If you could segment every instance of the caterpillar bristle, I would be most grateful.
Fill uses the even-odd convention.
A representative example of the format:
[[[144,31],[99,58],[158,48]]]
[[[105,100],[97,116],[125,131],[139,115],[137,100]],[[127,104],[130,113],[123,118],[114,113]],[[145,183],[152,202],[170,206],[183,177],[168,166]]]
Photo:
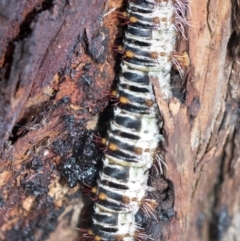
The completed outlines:
[[[153,165],[156,171],[159,175],[163,175],[164,174],[163,167],[164,166],[167,170],[168,168],[166,164],[163,159],[162,155],[161,154],[157,154],[155,157],[155,161]]]
[[[93,241],[95,240],[94,237],[92,229],[82,228],[77,229],[80,231],[81,235],[81,241]]]
[[[142,241],[153,240],[153,238],[152,240],[150,236],[149,238],[149,234],[148,236],[143,230],[137,230],[135,234],[135,239],[134,240],[138,241]]]
[[[96,145],[101,151],[106,152],[108,151],[108,146],[106,145],[107,143],[107,139],[105,138],[103,138],[96,134],[94,134],[93,137],[93,141]]]
[[[125,50],[124,50],[122,45],[114,45],[112,48],[114,52],[114,55],[118,54],[122,54],[123,55]]]
[[[157,204],[156,200],[153,199],[143,198],[142,202],[141,200],[141,205],[140,207],[143,212],[144,212],[147,217],[151,218],[151,217],[155,219],[157,222],[157,219],[154,213],[155,207],[156,209]]]
[[[91,197],[93,194],[96,194],[97,188],[95,187],[91,187],[86,184],[82,183],[84,184],[83,188],[82,186],[81,189],[84,195]]]

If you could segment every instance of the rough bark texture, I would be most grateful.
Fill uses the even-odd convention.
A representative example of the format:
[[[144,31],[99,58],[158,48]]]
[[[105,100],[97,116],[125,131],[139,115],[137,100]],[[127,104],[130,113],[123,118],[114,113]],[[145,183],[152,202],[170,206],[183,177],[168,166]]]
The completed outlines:
[[[91,186],[92,180],[85,179],[86,172],[91,170],[93,180],[102,154],[92,142],[91,130],[96,126],[95,118],[108,104],[108,94],[118,69],[118,61],[113,57],[112,46],[121,36],[118,14],[114,12],[103,18],[103,14],[113,7],[120,8],[124,1],[110,0],[65,0],[10,0],[0,2],[0,64],[1,68],[0,85],[0,151],[1,155],[0,190],[0,240],[14,241],[67,240],[71,241],[79,240],[80,236],[78,230],[83,203],[81,194],[79,180]],[[168,104],[162,98],[157,83],[154,84],[158,103],[164,120],[164,134],[166,139],[164,157],[168,167],[164,176],[155,176],[154,171],[149,183],[157,189],[152,195],[160,202],[156,210],[158,221],[140,216],[143,225],[155,240],[188,241],[221,241],[240,240],[240,169],[240,47],[240,26],[240,0],[203,0],[190,2],[188,40],[183,40],[179,37],[179,50],[188,52],[191,62],[184,79],[174,74],[172,82],[174,97]],[[109,115],[105,113],[102,118]]]

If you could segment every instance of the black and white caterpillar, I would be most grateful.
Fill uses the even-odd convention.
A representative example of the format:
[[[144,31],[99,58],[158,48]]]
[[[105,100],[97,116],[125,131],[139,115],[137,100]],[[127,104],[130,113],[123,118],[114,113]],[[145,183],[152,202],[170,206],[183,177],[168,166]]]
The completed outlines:
[[[147,186],[149,169],[151,168],[156,157],[156,151],[163,138],[161,134],[162,123],[159,119],[159,110],[155,100],[151,79],[158,79],[164,99],[171,98],[170,77],[170,72],[174,63],[180,70],[180,55],[176,55],[175,48],[178,28],[181,32],[185,22],[184,16],[187,6],[186,0],[128,0],[127,12],[123,14],[127,24],[121,51],[123,55],[121,63],[121,73],[119,77],[119,83],[115,95],[119,102],[114,108],[114,115],[109,127],[105,141],[108,150],[103,156],[103,167],[99,174],[96,188],[92,189],[96,195],[92,220],[92,228],[83,236],[98,241],[122,241],[147,240],[148,236],[141,232],[135,220],[135,216],[141,206],[145,205],[145,209],[151,213],[156,202],[145,198],[146,191],[151,188]]]

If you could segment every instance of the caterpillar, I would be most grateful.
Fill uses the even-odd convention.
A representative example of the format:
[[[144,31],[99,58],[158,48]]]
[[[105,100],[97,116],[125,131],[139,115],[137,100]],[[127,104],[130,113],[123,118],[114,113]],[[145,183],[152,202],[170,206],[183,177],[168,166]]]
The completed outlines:
[[[98,178],[96,187],[91,189],[95,195],[92,219],[92,227],[82,236],[98,241],[122,241],[147,240],[148,236],[142,232],[135,221],[135,215],[141,207],[151,214],[157,204],[155,200],[145,198],[147,190],[152,189],[147,184],[149,171],[156,157],[156,151],[159,145],[164,139],[161,133],[162,124],[152,85],[152,79],[158,79],[163,96],[166,100],[171,98],[170,73],[174,64],[181,73],[181,62],[184,57],[175,52],[177,31],[183,32],[185,22],[184,15],[188,3],[184,0],[129,0],[127,4],[127,11],[122,15],[126,24],[123,44],[119,49],[123,56],[120,66],[121,72],[118,77],[119,81],[117,89],[112,94],[118,99],[118,103],[114,108],[114,112],[106,137],[101,141],[107,147],[102,161],[103,165]]]

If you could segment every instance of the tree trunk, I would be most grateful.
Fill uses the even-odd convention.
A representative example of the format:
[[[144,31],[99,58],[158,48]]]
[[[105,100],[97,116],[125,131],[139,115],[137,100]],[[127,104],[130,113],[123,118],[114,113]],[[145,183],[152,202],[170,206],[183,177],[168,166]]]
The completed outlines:
[[[0,240],[15,241],[65,240],[74,241],[79,240],[81,235],[77,229],[80,225],[80,217],[84,220],[83,206],[88,206],[87,197],[82,198],[82,188],[84,183],[90,186],[97,174],[98,166],[102,154],[92,141],[92,131],[96,126],[99,114],[108,106],[108,94],[119,69],[119,59],[114,56],[112,49],[114,45],[122,36],[119,13],[115,11],[106,14],[111,8],[124,9],[124,1],[110,0],[21,0],[0,1],[0,62],[1,68],[0,91],[0,151],[1,155],[0,190]],[[168,102],[164,101],[157,83],[153,83],[159,108],[164,121],[165,150],[164,160],[168,166],[163,175],[150,177],[150,183],[156,190],[154,194],[159,203],[156,212],[158,222],[150,217],[142,221],[147,233],[151,234],[154,240],[189,241],[201,241],[240,240],[240,191],[240,103],[240,63],[239,59],[240,19],[240,0],[190,1],[188,14],[189,26],[186,26],[187,40],[179,35],[178,50],[182,52],[186,50],[191,60],[190,66],[186,69],[184,79],[175,73],[172,79],[173,98]],[[105,128],[109,115],[106,110],[101,116],[103,125],[100,130]]]

